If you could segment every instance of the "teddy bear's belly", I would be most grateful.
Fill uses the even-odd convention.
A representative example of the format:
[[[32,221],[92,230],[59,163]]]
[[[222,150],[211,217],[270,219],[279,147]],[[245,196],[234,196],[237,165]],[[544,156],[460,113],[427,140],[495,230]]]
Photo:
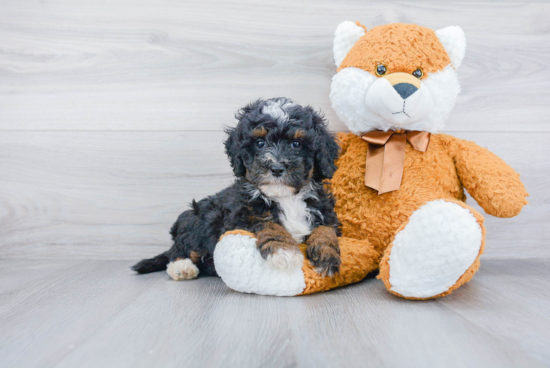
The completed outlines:
[[[336,200],[336,212],[342,224],[343,236],[358,239],[368,239],[380,253],[389,245],[400,226],[407,221],[411,214],[428,201],[445,198],[465,199],[462,185],[459,181],[453,161],[437,140],[432,139],[428,152],[424,153],[415,151],[407,144],[403,176],[400,188],[396,191],[380,195],[374,190],[365,186],[364,182],[365,174],[366,146],[361,141],[357,142],[356,147],[352,145],[338,161],[338,168],[331,182],[331,188]]]

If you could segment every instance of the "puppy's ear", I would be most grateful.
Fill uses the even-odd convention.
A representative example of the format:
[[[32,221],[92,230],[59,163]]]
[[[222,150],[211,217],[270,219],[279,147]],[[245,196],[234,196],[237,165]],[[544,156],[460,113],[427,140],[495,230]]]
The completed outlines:
[[[234,174],[238,177],[243,177],[246,173],[246,169],[243,160],[241,156],[241,147],[238,128],[226,128],[225,132],[228,134],[228,137],[224,143],[225,147],[225,151],[230,161],[231,167],[233,168]]]
[[[266,101],[259,99],[252,102],[242,108],[236,113],[235,118],[239,121],[235,128],[228,127],[224,130],[228,135],[228,139],[224,142],[226,153],[230,159],[230,163],[236,176],[241,177],[245,176],[246,170],[243,159],[242,142],[243,135],[247,128],[246,127],[250,125],[250,120],[256,115],[261,104]]]
[[[334,137],[327,129],[328,124],[321,113],[316,112],[311,109],[312,115],[313,113],[312,121],[314,125],[315,135],[315,175],[317,180],[330,179],[336,170],[335,160],[338,158],[339,152],[339,147]]]

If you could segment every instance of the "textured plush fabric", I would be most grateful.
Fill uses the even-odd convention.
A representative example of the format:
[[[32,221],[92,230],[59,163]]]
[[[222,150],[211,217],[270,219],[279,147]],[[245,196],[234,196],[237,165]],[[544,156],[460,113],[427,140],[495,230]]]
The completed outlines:
[[[262,257],[257,248],[255,235],[245,231],[238,230],[225,233],[217,244],[214,253],[214,261],[217,272],[227,286],[234,290],[246,293],[253,293],[262,295],[293,296],[301,293],[306,288],[302,266],[303,261],[298,264],[293,264],[288,268],[282,269],[274,267]]]
[[[367,241],[341,237],[339,243],[342,263],[340,267],[340,272],[336,274],[332,277],[322,276],[317,273],[306,257],[302,268],[304,273],[304,277],[306,286],[302,294],[304,295],[331,289],[360,281],[369,273],[378,268],[378,254]],[[301,243],[300,247],[305,255],[306,245]]]
[[[342,263],[339,273],[333,277],[321,276],[307,259],[306,252],[307,244],[300,244],[300,249],[305,257],[300,273],[298,269],[279,269],[272,267],[261,256],[255,245],[256,238],[254,234],[241,230],[234,230],[226,233],[221,237],[214,253],[216,269],[223,281],[232,289],[243,292],[270,295],[286,296],[299,294],[304,295],[331,289],[360,281],[369,273],[378,268],[378,255],[367,241],[345,238],[339,238]]]
[[[466,49],[466,40],[464,32],[461,27],[455,26],[450,26],[439,30],[435,32],[437,36],[444,47],[451,60],[453,67],[456,68],[460,67],[464,58]]]
[[[358,239],[365,239],[373,246],[379,256],[383,255],[399,230],[403,229],[412,214],[427,202],[442,199],[458,203],[472,212],[481,225],[484,218],[464,203],[464,185],[486,212],[499,217],[508,217],[516,215],[527,202],[525,198],[527,193],[516,172],[494,154],[472,142],[461,140],[448,135],[438,134],[432,135],[428,151],[424,153],[416,151],[407,143],[402,184],[398,191],[378,195],[376,191],[364,186],[365,164],[368,145],[360,138],[350,133],[339,135],[343,151],[338,161],[339,168],[331,181],[331,188],[337,199],[336,211],[342,224],[343,236]],[[449,291],[438,296],[446,295],[470,279],[478,268],[478,259]],[[389,266],[380,274],[389,289]],[[387,251],[386,258],[391,255]]]
[[[334,110],[350,131],[358,135],[373,130],[395,130],[399,129],[437,133],[444,127],[447,117],[454,105],[460,89],[456,69],[461,63],[465,53],[466,39],[463,30],[457,26],[446,27],[436,32],[427,28],[411,24],[396,23],[373,28],[365,33],[349,51],[332,80],[330,98]],[[349,46],[349,32],[340,31],[355,26],[357,33],[364,29],[350,22],[343,22],[336,30],[333,49],[341,51]],[[390,81],[398,74],[410,76],[406,84],[413,84],[418,90],[404,99],[396,91]],[[375,73],[379,64],[383,64],[386,69],[383,75]],[[419,68],[423,74],[420,81],[413,74]],[[340,53],[334,53],[335,62],[342,57]]]
[[[391,245],[387,248],[381,263],[379,276],[384,282],[389,291],[397,295],[410,299],[421,299],[437,297],[447,295],[465,282],[469,281],[479,266],[479,259],[484,247],[484,236],[483,217],[466,206],[463,202],[451,200],[437,200],[429,202],[413,213],[409,220],[400,227]]]
[[[449,294],[467,282],[471,280],[479,268],[480,264],[479,258],[484,251],[485,243],[485,237],[486,231],[483,225],[484,218],[476,211],[472,209],[463,202],[458,200],[447,199],[445,201],[456,204],[470,211],[470,212],[474,217],[482,230],[481,239],[481,243],[479,246],[479,252],[474,262],[470,266],[447,291],[428,297],[416,297],[404,296],[392,290],[392,286],[390,282],[390,269],[389,262],[393,243],[388,247],[380,264],[380,272],[378,278],[382,280],[389,291],[396,295],[407,299],[418,300],[430,299],[445,296]],[[397,231],[398,233],[408,225],[408,221],[403,223]]]
[[[336,66],[338,67],[349,51],[360,38],[364,35],[366,31],[365,27],[361,26],[358,22],[356,23],[349,21],[345,21],[340,24],[335,32],[335,37],[333,49],[333,52]]]
[[[525,197],[527,193],[516,172],[493,153],[473,143],[443,134],[432,134],[427,152],[417,152],[407,143],[402,182],[398,191],[378,195],[376,191],[364,186],[365,164],[368,145],[361,138],[350,133],[338,135],[342,143],[342,153],[337,162],[339,167],[331,182],[331,189],[337,200],[336,211],[342,224],[343,236],[358,239],[367,239],[380,254],[386,249],[398,229],[410,216],[417,209],[428,201],[440,199],[454,199],[462,201],[465,199],[463,184],[471,194],[488,213],[500,217],[509,217],[517,214],[526,203]]]
[[[419,67],[425,72],[435,72],[442,69],[452,62],[433,30],[412,24],[406,24],[396,23],[375,27],[371,29],[353,46],[340,65],[338,71],[348,67],[356,67],[374,73],[377,63],[383,63],[388,69],[388,73],[400,72],[411,73]]]

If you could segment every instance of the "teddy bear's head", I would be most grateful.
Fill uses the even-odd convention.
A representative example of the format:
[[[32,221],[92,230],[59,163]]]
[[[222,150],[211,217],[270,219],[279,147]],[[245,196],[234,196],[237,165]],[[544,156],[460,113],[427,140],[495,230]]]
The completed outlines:
[[[374,130],[414,130],[435,133],[442,128],[449,113],[453,107],[460,89],[456,71],[463,59],[466,47],[465,34],[459,26],[452,26],[436,31],[416,25],[397,23],[375,27],[367,31],[363,25],[346,20],[338,26],[335,33],[333,52],[338,71],[332,81],[330,97],[334,110],[352,132],[358,135]]]

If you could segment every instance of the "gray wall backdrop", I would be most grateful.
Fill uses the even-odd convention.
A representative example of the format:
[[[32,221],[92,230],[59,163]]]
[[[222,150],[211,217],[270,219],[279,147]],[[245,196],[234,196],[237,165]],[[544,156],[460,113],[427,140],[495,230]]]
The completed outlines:
[[[501,156],[520,173],[530,193],[530,203],[516,219],[487,218],[488,239],[485,258],[529,258],[550,256],[545,236],[550,218],[550,93],[550,4],[497,2],[479,3],[400,3],[357,1],[270,1],[260,5],[255,1],[104,0],[82,1],[0,1],[0,258],[134,259],[155,254],[169,246],[168,228],[190,200],[214,193],[229,184],[233,177],[222,147],[224,125],[234,124],[233,114],[241,106],[258,97],[286,96],[324,110],[334,131],[346,130],[331,108],[328,97],[331,78],[335,71],[331,53],[333,30],[342,20],[359,20],[369,28],[391,22],[410,22],[436,29],[451,25],[463,26],[469,46],[459,76],[463,90],[445,132],[474,141]]]

